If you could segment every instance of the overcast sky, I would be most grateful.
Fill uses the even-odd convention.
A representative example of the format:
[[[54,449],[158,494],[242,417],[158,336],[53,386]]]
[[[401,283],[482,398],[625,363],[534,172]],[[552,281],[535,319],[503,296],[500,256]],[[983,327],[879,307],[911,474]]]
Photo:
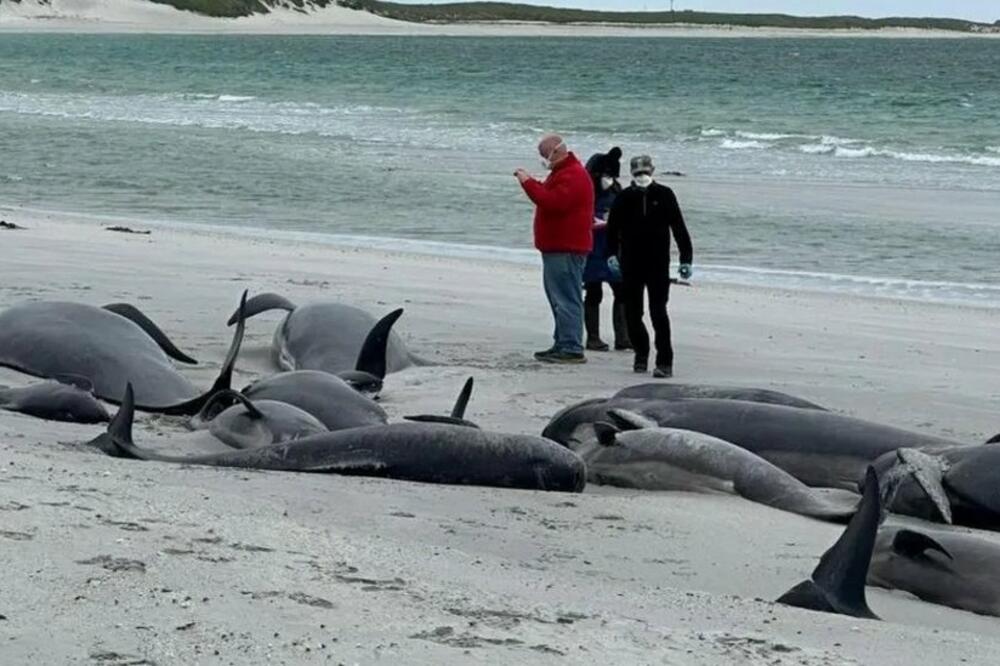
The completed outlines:
[[[1000,19],[1000,0],[777,0],[675,0],[675,10],[686,9],[712,11],[767,13],[771,12],[806,15],[850,14],[870,17],[887,16],[941,16],[993,22]],[[670,0],[509,0],[534,4],[598,9],[661,10],[670,9]],[[397,0],[405,2],[440,2],[446,0]]]

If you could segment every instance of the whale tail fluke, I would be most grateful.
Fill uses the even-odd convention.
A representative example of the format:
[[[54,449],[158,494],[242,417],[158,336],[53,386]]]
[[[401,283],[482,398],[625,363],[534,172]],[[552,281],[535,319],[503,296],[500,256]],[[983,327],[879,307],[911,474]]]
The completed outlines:
[[[232,389],[226,389],[217,392],[209,398],[199,412],[191,420],[191,426],[196,429],[205,425],[231,406],[238,403],[243,405],[251,418],[256,420],[264,417],[260,410],[245,395]]]
[[[902,448],[895,451],[895,462],[887,469],[883,471],[879,480],[883,508],[888,510],[892,508],[893,502],[900,487],[908,478],[912,478],[934,506],[938,514],[945,523],[952,524],[953,518],[950,501],[944,486],[944,478],[949,468],[947,463],[942,457],[929,454],[916,449]]]
[[[242,316],[244,320],[266,311],[277,309],[284,310],[290,312],[294,310],[297,306],[286,298],[274,293],[266,292],[255,296],[251,298],[246,302],[246,306]],[[240,310],[235,310],[227,322],[227,326],[231,326],[236,323],[240,318]]]
[[[114,303],[103,306],[104,309],[128,319],[140,327],[150,338],[154,340],[167,356],[186,364],[198,364],[197,360],[180,351],[161,329],[138,308],[128,303]]]
[[[167,407],[149,410],[169,415],[180,415],[191,416],[197,414],[213,396],[221,392],[231,389],[233,373],[243,340],[245,331],[247,298],[247,291],[244,290],[237,313],[237,324],[230,347],[219,374],[212,387],[206,392],[188,401]]]
[[[871,619],[879,619],[868,607],[865,594],[866,581],[882,511],[878,477],[870,466],[866,474],[863,497],[858,509],[837,541],[821,558],[810,579],[797,585],[777,599],[778,603],[819,611]]]

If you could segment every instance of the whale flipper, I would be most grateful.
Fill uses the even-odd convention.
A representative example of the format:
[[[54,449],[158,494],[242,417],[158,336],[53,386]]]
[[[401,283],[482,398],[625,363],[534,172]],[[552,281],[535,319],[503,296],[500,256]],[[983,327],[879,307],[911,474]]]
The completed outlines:
[[[246,308],[243,315],[244,319],[248,319],[260,313],[274,309],[280,309],[290,312],[294,310],[297,306],[285,297],[269,292],[267,293],[259,294],[249,299],[246,303]],[[231,316],[227,322],[227,326],[231,326],[237,322],[241,311],[237,310]]]
[[[953,559],[952,555],[939,543],[932,538],[922,533],[906,529],[900,529],[893,537],[892,547],[895,552],[910,559],[914,559],[922,555],[927,551],[937,551],[941,553],[949,559]]]
[[[600,421],[593,424],[593,428],[597,436],[599,444],[609,447],[618,445],[617,436],[621,431],[614,423]]]
[[[797,585],[777,599],[778,603],[814,610],[870,619],[879,619],[868,607],[865,595],[865,586],[881,515],[879,483],[875,470],[869,467],[867,471],[863,497],[858,509],[837,541],[821,558],[810,579]]]
[[[124,317],[137,325],[158,344],[158,346],[170,357],[185,364],[198,364],[196,360],[180,351],[159,327],[135,306],[127,303],[113,303],[102,306],[104,309]]]
[[[68,386],[72,386],[93,395],[95,391],[94,382],[88,378],[81,375],[66,373],[54,374],[52,379],[60,383]]]
[[[659,424],[655,421],[641,414],[629,410],[616,408],[609,410],[608,414],[614,423],[621,431],[634,430],[638,430],[650,428],[658,428]]]

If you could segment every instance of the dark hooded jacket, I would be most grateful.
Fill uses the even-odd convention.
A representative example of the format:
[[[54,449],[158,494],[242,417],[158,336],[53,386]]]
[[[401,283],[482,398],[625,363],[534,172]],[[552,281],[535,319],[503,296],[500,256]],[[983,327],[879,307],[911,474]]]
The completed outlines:
[[[618,178],[620,174],[620,160],[622,153],[619,147],[614,147],[607,153],[597,153],[590,157],[586,164],[586,168],[592,179],[595,190],[595,202],[594,219],[605,220],[621,188],[617,182],[608,190],[601,190],[601,178],[605,175]],[[607,254],[606,247],[607,241],[606,224],[595,222],[593,229],[593,251],[588,256],[584,271],[583,283],[616,282],[620,279],[609,270],[606,260]]]
[[[669,271],[671,234],[677,242],[681,263],[691,263],[693,259],[692,243],[674,192],[668,187],[655,181],[647,188],[643,189],[633,184],[618,195],[609,213],[606,257],[617,255],[620,260],[623,274],[627,275],[630,269]]]

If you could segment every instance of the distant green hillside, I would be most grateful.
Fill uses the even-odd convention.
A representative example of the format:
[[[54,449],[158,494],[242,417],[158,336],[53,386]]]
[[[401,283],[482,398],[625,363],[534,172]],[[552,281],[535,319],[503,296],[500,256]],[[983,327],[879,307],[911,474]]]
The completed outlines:
[[[957,19],[923,18],[897,18],[871,19],[851,16],[803,17],[780,14],[739,14],[689,11],[629,12],[600,11],[547,7],[497,2],[463,2],[459,3],[414,5],[374,0],[339,0],[342,6],[363,10],[382,16],[405,21],[438,23],[475,22],[540,22],[561,24],[574,23],[601,23],[655,25],[683,24],[708,26],[719,25],[770,28],[821,29],[832,30],[870,30],[886,28],[910,28],[972,32],[996,31],[996,26]]]
[[[200,14],[221,17],[235,17],[268,12],[277,7],[283,6],[305,12],[335,3],[347,7],[402,21],[421,23],[532,22],[564,24],[610,23],[614,24],[653,25],[684,24],[688,25],[841,30],[872,30],[884,28],[911,28],[971,32],[1000,32],[1000,21],[991,25],[956,19],[922,18],[896,18],[870,19],[853,16],[803,17],[779,14],[738,14],[690,11],[629,12],[599,11],[548,7],[500,2],[464,2],[445,4],[405,4],[372,0],[150,0]]]

